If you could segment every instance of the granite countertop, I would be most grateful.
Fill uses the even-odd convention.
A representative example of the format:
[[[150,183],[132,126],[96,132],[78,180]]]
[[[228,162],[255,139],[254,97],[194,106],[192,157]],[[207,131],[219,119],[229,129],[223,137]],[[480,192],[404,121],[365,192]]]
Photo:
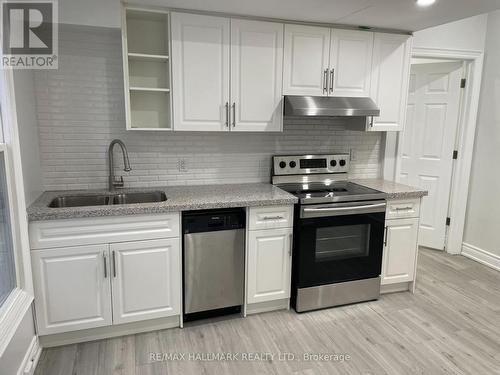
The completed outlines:
[[[44,192],[28,209],[28,220],[32,221],[126,215],[160,213],[193,210],[274,205],[289,205],[297,203],[298,199],[293,195],[270,184],[260,183],[251,183],[247,184],[231,184],[157,187],[138,189],[121,189],[114,192],[114,194],[135,192],[164,191],[168,199],[163,202],[138,204],[112,205],[61,208],[53,208],[47,207],[53,199],[60,196],[113,194],[107,190],[53,191]],[[386,193],[386,199],[407,199],[425,197],[429,193],[421,188],[413,187],[381,179],[352,179],[351,182]]]
[[[420,188],[397,183],[395,182],[382,179],[352,179],[351,182],[370,188],[383,192],[387,194],[386,199],[390,200],[393,199],[405,199],[420,198],[428,195],[428,191]]]
[[[291,205],[298,202],[296,197],[270,184],[259,183],[243,184],[207,185],[159,187],[139,189],[121,189],[113,193],[160,191],[166,192],[167,200],[163,202],[138,204],[93,206],[64,208],[53,208],[47,207],[55,197],[76,195],[80,194],[89,195],[110,194],[108,190],[58,191],[52,191],[44,192],[28,209],[28,220],[33,221],[92,217],[160,213],[193,210],[274,205]]]

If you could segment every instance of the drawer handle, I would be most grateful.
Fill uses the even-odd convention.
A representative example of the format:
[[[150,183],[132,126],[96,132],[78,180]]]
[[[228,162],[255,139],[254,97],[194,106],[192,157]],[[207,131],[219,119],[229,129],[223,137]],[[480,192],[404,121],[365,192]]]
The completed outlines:
[[[394,209],[397,211],[408,211],[413,209],[413,207],[409,206],[407,207],[398,207]]]
[[[263,217],[263,220],[280,220],[284,219],[284,217],[279,215],[277,216],[267,216]]]

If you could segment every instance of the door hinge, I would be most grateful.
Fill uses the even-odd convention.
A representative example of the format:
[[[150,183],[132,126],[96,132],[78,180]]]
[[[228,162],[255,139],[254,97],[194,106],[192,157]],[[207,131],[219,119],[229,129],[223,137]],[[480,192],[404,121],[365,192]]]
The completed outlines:
[[[449,218],[448,216],[446,219],[446,226],[450,226],[451,220],[450,216]]]
[[[465,88],[466,86],[466,81],[467,81],[464,77],[462,80],[461,78],[460,87],[461,88]]]
[[[454,150],[453,152],[453,156],[452,157],[454,160],[458,159],[458,150]]]

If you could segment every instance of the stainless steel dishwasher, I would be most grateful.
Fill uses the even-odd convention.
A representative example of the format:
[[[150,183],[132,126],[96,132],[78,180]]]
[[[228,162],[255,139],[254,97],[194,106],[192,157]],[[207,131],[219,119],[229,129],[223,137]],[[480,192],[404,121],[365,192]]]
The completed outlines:
[[[245,213],[244,209],[230,209],[226,210],[193,211],[183,214],[183,269],[184,291],[184,308],[185,320],[190,320],[240,311],[244,296]]]

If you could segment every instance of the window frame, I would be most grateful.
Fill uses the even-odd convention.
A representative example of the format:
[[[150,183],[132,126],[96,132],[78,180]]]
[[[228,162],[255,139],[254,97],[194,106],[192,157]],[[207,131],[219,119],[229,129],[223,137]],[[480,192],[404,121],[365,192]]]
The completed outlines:
[[[12,70],[0,70],[0,151],[4,156],[6,174],[7,192],[9,203],[9,209],[16,276],[16,286],[4,302],[0,308],[0,357],[2,356],[30,308],[34,299],[31,266],[27,215],[23,180],[16,107],[13,74]]]
[[[13,196],[12,191],[13,193],[12,174],[10,160],[7,145],[0,140],[0,155],[3,154],[6,176],[5,175],[7,190],[6,194],[8,198],[8,203],[11,236],[12,242],[12,247],[15,273],[16,277],[16,285],[4,302],[0,307],[0,318],[2,315],[3,309],[9,300],[10,295],[14,294],[21,284],[22,280],[20,280],[20,273],[18,257],[16,249],[18,249],[18,245],[15,231],[14,227],[15,223],[15,217]],[[1,118],[1,111],[0,116]]]

